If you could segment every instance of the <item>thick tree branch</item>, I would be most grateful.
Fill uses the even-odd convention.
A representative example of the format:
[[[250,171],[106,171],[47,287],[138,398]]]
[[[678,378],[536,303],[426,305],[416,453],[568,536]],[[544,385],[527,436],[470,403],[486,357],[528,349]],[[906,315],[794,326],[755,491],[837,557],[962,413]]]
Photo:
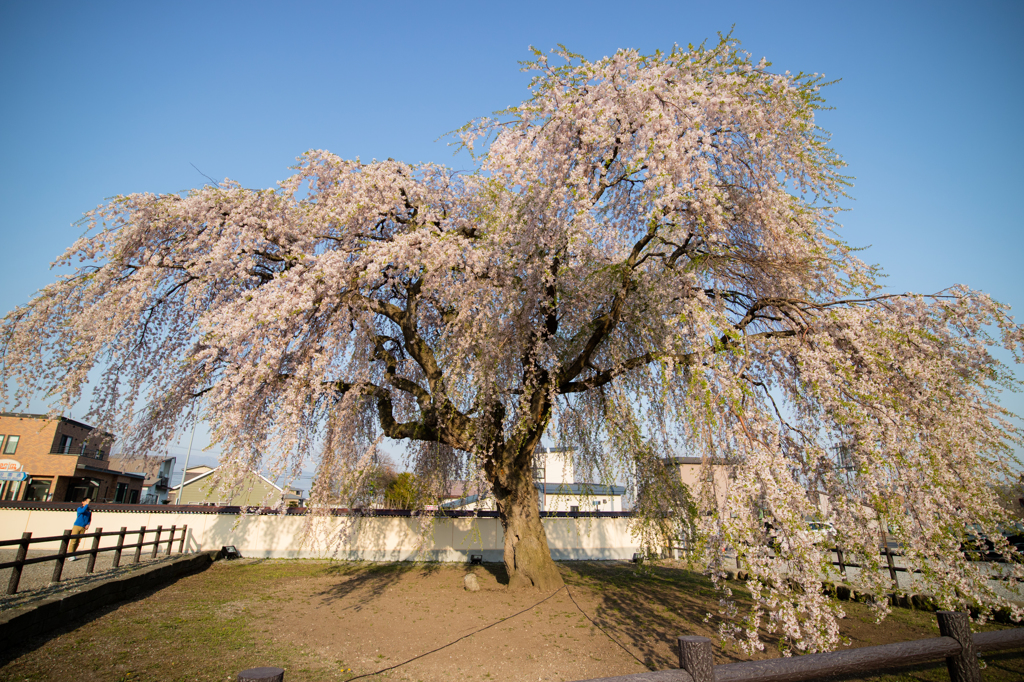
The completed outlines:
[[[644,248],[653,240],[657,233],[658,225],[653,223],[647,232],[634,246],[629,256],[622,264],[623,271],[621,285],[614,297],[609,311],[592,321],[593,330],[582,351],[571,361],[563,365],[554,377],[559,386],[573,380],[590,364],[592,356],[598,347],[614,329],[620,319],[626,296],[632,285],[632,270]]]

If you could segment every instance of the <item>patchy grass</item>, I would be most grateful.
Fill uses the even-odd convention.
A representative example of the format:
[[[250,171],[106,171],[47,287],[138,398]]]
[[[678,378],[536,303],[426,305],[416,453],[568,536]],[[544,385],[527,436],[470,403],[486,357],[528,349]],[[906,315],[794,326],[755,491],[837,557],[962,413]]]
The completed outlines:
[[[506,592],[503,567],[421,563],[377,564],[333,562],[245,560],[221,563],[135,601],[113,605],[87,622],[71,626],[18,650],[0,653],[0,680],[51,680],[66,679],[129,682],[229,681],[243,669],[260,666],[282,666],[289,682],[365,680],[579,680],[676,666],[675,638],[682,634],[715,635],[703,617],[716,609],[718,595],[706,578],[667,563],[638,572],[632,565],[614,562],[574,562],[559,564],[568,588],[552,594]],[[854,647],[937,636],[935,614],[898,609],[880,626],[866,605],[850,603],[841,629]],[[1018,651],[986,657],[985,681],[1024,679],[1024,659]],[[869,679],[910,681],[948,680],[944,662]],[[736,649],[716,645],[716,663],[746,660]],[[476,572],[482,590],[471,594],[462,588],[466,571]],[[741,602],[746,592],[733,586]]]

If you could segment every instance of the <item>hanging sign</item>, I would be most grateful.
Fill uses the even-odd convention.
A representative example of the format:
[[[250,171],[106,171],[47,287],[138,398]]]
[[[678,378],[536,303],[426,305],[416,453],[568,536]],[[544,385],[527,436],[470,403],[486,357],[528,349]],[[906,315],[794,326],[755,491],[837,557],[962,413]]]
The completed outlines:
[[[22,467],[21,463],[16,460],[10,459],[0,459],[0,472],[7,471],[20,471]]]
[[[30,476],[25,472],[15,471],[11,471],[0,471],[0,481],[24,481]]]

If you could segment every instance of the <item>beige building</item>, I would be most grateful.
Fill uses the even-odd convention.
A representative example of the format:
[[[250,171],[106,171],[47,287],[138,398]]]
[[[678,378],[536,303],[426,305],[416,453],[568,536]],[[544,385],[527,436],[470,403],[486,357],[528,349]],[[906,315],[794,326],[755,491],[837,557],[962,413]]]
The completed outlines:
[[[279,503],[285,491],[257,472],[249,472],[240,483],[229,489],[221,489],[215,484],[217,467],[198,466],[189,468],[185,473],[184,485],[175,486],[169,493],[169,504],[195,505],[236,506],[242,507],[253,506],[273,506]]]
[[[710,479],[713,483],[718,509],[724,509],[729,487],[734,475],[735,464],[728,464],[720,460],[711,460],[705,469],[702,458],[696,457],[673,457],[664,459],[666,466],[674,467],[678,470],[680,479],[688,488],[694,499],[698,499],[702,483]],[[828,516],[830,509],[828,497],[823,493],[812,491],[804,491],[809,500],[820,512],[822,516]],[[707,513],[711,510],[700,510]]]
[[[701,487],[704,482],[713,482],[718,510],[724,508],[731,476],[731,466],[720,461],[710,460],[705,468],[703,459],[699,457],[668,457],[663,460],[666,466],[675,468],[678,472],[680,479],[687,487],[691,495],[695,500],[699,498]],[[711,510],[701,510],[708,514]]]

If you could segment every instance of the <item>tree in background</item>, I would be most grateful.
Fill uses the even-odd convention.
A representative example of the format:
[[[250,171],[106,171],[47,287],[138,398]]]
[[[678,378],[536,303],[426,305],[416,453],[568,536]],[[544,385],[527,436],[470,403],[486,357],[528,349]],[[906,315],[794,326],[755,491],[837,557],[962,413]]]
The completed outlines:
[[[491,486],[503,528],[510,587],[557,588],[562,580],[550,557],[531,474],[532,455],[546,432],[574,449],[577,466],[624,479],[638,492],[636,528],[650,546],[684,514],[698,532],[692,559],[717,578],[724,546],[737,548],[750,575],[754,606],[745,616],[723,608],[722,632],[755,649],[765,626],[806,651],[836,646],[841,605],[821,592],[830,559],[805,530],[808,517],[832,521],[850,562],[865,565],[853,587],[879,597],[895,589],[879,566],[880,523],[889,525],[919,583],[945,606],[1012,607],[988,586],[982,570],[959,552],[964,524],[977,523],[992,535],[1006,519],[993,490],[1013,477],[1012,446],[1021,442],[1015,419],[994,400],[996,390],[1018,384],[987,348],[997,342],[1020,358],[1022,334],[1005,307],[960,285],[929,296],[883,294],[877,268],[863,264],[837,235],[835,218],[847,181],[825,133],[814,124],[823,82],[816,76],[775,74],[725,41],[645,56],[626,49],[594,63],[562,50],[552,59],[537,52],[530,99],[492,119],[475,120],[458,133],[478,165],[472,173],[389,161],[365,163],[311,150],[278,189],[250,190],[230,181],[177,195],[123,195],[88,215],[89,231],[57,261],[80,268],[4,318],[2,348],[5,404],[44,391],[60,395],[65,407],[77,401],[93,368],[99,371],[89,419],[109,431],[131,432],[141,451],[163,441],[192,419],[200,396],[214,439],[239,471],[317,461],[312,504],[338,490],[359,490],[382,437],[412,442],[416,471],[439,480],[479,478]],[[705,476],[691,506],[662,457],[673,453],[715,459],[731,467],[727,484]],[[779,541],[780,553],[770,552],[767,528]],[[1023,577],[1016,553],[1006,571]],[[279,461],[261,462],[265,452],[283,452]],[[850,468],[836,466],[840,447]]]
[[[377,463],[370,466],[365,478],[366,492],[366,499],[363,506],[371,507],[385,502],[388,491],[397,479],[398,475],[395,471],[393,463],[386,457],[382,457]]]
[[[388,485],[385,491],[384,499],[389,508],[411,510],[416,508],[422,496],[415,475],[407,471],[396,476]]]

